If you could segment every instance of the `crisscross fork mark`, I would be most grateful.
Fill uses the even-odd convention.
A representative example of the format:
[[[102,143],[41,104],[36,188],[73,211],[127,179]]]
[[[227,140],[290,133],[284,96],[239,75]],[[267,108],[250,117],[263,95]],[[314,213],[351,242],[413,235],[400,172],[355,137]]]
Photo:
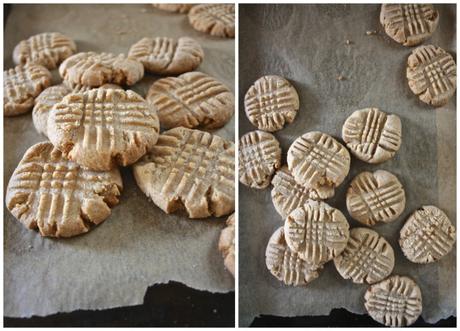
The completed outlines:
[[[416,237],[414,241],[416,243],[413,249],[415,255],[414,257],[417,261],[422,255],[425,256],[430,255],[433,257],[438,258],[443,256],[449,252],[450,248],[453,244],[454,240],[448,236],[440,229],[442,221],[440,219],[443,215],[421,215],[417,212],[414,217],[415,219],[412,227]]]
[[[379,238],[374,238],[367,234],[359,241],[352,237],[351,236],[343,254],[342,255],[347,261],[351,262],[348,268],[345,269],[345,273],[350,275],[351,278],[366,276],[376,276],[382,279],[388,274],[388,261],[387,257],[374,250],[377,246],[379,242]],[[350,248],[351,244],[354,247]]]

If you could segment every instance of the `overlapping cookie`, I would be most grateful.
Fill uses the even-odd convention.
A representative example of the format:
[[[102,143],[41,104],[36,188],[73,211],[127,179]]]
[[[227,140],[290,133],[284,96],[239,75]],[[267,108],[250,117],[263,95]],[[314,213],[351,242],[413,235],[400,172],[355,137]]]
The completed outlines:
[[[185,210],[190,218],[202,218],[212,216],[223,216],[233,212],[235,203],[234,172],[235,163],[234,156],[234,144],[230,141],[225,140],[218,136],[202,131],[180,127],[163,132],[159,137],[157,144],[142,158],[133,167],[134,176],[139,187],[157,206],[167,213],[172,213],[178,210]]]
[[[89,170],[65,158],[60,151],[47,141],[32,146],[26,152],[9,181],[6,196],[6,207],[24,226],[30,229],[39,229],[41,236],[60,237],[70,237],[89,231],[93,225],[100,224],[110,215],[112,206],[116,205],[122,188],[122,180],[118,169],[114,169],[108,172],[97,172]]]

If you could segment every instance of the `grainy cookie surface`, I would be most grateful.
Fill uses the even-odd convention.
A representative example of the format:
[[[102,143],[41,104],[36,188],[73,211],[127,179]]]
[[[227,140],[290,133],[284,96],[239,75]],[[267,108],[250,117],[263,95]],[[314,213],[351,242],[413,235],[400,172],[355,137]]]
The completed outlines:
[[[109,170],[118,165],[126,166],[135,162],[147,152],[157,141],[159,133],[159,120],[153,107],[136,93],[130,90],[107,89],[99,88],[80,93],[73,93],[68,95],[60,102],[54,105],[48,120],[48,135],[51,142],[61,150],[66,157],[84,166],[94,170]]]
[[[34,125],[37,131],[43,135],[48,136],[47,131],[49,114],[55,104],[61,102],[63,98],[67,95],[71,93],[78,93],[87,91],[91,89],[91,87],[79,85],[71,86],[64,81],[62,84],[46,88],[35,100],[35,104],[32,113],[32,117]],[[122,89],[118,85],[112,84],[105,84],[100,87],[103,88]]]
[[[408,326],[414,323],[420,315],[422,311],[422,295],[419,286],[409,277],[394,275],[379,283],[373,285],[369,287],[365,294],[365,307],[371,317],[378,322],[387,326],[396,327]]]
[[[212,129],[221,127],[230,120],[234,112],[234,97],[230,89],[212,77],[200,72],[189,72],[176,77],[169,77],[158,80],[150,87],[146,99],[155,106],[160,120],[161,126],[168,129],[180,126],[190,128],[199,128]]]
[[[269,75],[260,78],[250,87],[245,96],[244,102],[246,115],[251,123],[259,129],[265,131],[272,132],[280,130],[284,127],[286,123],[290,123],[295,119],[299,106],[299,98],[297,93],[293,86],[285,79],[279,76]]]
[[[49,69],[54,69],[64,60],[76,52],[76,45],[74,41],[61,33],[53,32],[51,33],[43,33],[32,36],[29,38],[20,42],[15,48],[13,52],[13,61],[17,64],[25,64],[32,63],[42,65]]]
[[[310,188],[321,188],[325,187],[334,188],[341,184],[349,172],[350,166],[350,156],[348,150],[336,140],[330,136],[324,133],[315,131],[306,133],[295,140],[290,147],[288,151],[287,158],[288,167],[297,183]]]
[[[153,7],[163,10],[171,12],[184,13],[188,13],[190,10],[195,4],[182,4],[178,3],[174,4],[160,3],[156,4],[152,4]]]
[[[382,280],[390,275],[394,267],[395,261],[393,248],[386,240],[375,231],[365,228],[354,228],[350,230],[350,237],[346,247],[340,255],[334,258],[334,263],[337,270],[343,278],[350,279],[355,283],[364,283],[372,284]]]
[[[312,281],[319,277],[319,273],[323,267],[322,265],[314,265],[302,259],[298,253],[292,251],[288,246],[285,239],[283,227],[279,227],[273,234],[269,240],[266,250],[265,256],[266,258],[266,266],[273,276],[287,285],[298,286],[306,286]]]
[[[303,206],[299,207],[290,213],[286,219],[284,227],[286,241],[290,249],[299,254],[301,258],[312,264],[317,265],[325,263],[342,253],[346,246],[349,236],[349,226],[348,222],[340,210],[336,209],[321,201],[308,200]]]
[[[439,12],[430,4],[382,4],[380,15],[380,21],[388,35],[397,42],[406,46],[414,46],[419,44],[431,37],[432,34],[436,29],[439,19]]]
[[[224,264],[227,269],[234,277],[235,271],[235,214],[233,214],[228,217],[226,224],[228,226],[222,230],[219,240],[218,247],[219,251],[223,254],[224,260]]]
[[[60,237],[70,237],[89,231],[92,225],[99,224],[110,215],[112,206],[117,204],[122,187],[122,181],[118,168],[108,172],[97,172],[88,170],[71,161],[67,160],[58,149],[48,142],[43,142],[32,146],[26,152],[13,174],[9,182],[6,195],[6,206],[17,219],[26,227],[30,229],[39,229],[41,236]]]
[[[281,216],[283,221],[293,210],[303,205],[308,199],[317,200],[324,200],[330,198],[334,195],[334,189],[330,187],[325,186],[318,189],[310,188],[304,186],[297,183],[286,165],[283,165],[276,173],[272,180],[273,188],[271,192],[272,200],[276,210]]]
[[[399,243],[404,254],[409,260],[415,263],[426,263],[435,262],[451,252],[456,240],[456,232],[455,228],[444,212],[435,206],[423,206],[414,212],[408,219],[400,231],[400,236]]]
[[[201,4],[193,7],[188,14],[189,22],[196,30],[207,33],[213,36],[233,38],[235,35],[235,9],[233,4]]]
[[[454,94],[456,89],[456,64],[452,56],[443,49],[439,47],[431,45],[423,45],[413,50],[411,54],[408,58],[406,75],[409,86],[413,93],[419,96],[419,99],[425,103],[435,106],[444,106]]]
[[[342,133],[342,137],[346,145],[354,156],[363,161],[370,163],[380,163],[392,158],[399,149],[402,141],[402,129],[400,117],[391,114],[389,115],[375,108],[365,108],[367,109],[358,110],[354,112],[348,117],[343,126]]]
[[[188,37],[182,37],[177,40],[165,37],[157,37],[155,38],[143,38],[133,45],[130,49],[128,56],[142,63],[146,71],[158,74],[162,74],[175,75],[194,70],[200,65],[204,57],[203,49],[197,41]]]
[[[281,165],[281,148],[278,141],[272,134],[257,130],[244,135],[240,138],[239,147],[239,178],[240,182],[249,187],[260,189],[266,188],[269,184],[274,173]]]
[[[169,130],[161,134],[156,145],[138,162],[133,167],[133,173],[139,187],[157,206],[167,213],[171,213],[180,210],[185,210],[190,218],[202,218],[212,216],[221,216],[226,215],[234,211],[234,171],[235,163],[234,156],[235,148],[232,142],[206,132],[179,127]]]
[[[347,192],[346,199],[347,208],[351,216],[364,225],[371,226],[379,222],[387,223],[396,220],[404,210],[406,200],[404,188],[396,176],[387,171],[382,170],[378,170],[372,173],[370,172],[362,172],[353,179]]]
[[[34,99],[46,88],[51,85],[51,73],[43,66],[34,64],[30,64],[25,66],[19,65],[3,72],[4,106],[4,116],[13,116],[22,114],[31,110],[34,105]]]
[[[124,54],[115,55],[110,53],[82,52],[71,56],[61,63],[59,68],[59,72],[62,78],[72,84],[79,84],[94,87],[98,87],[106,83],[112,83],[120,85],[127,85],[131,86],[144,77],[144,67],[139,61],[126,58]]]

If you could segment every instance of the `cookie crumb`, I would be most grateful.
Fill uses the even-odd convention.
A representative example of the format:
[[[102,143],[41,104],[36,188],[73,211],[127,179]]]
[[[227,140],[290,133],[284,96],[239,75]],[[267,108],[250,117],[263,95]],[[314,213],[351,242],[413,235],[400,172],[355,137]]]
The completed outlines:
[[[217,314],[218,310],[217,309],[213,309],[213,313],[216,314]]]
[[[351,45],[353,43],[348,39],[347,38],[346,43],[347,45]]]
[[[367,32],[366,30],[366,35],[369,35],[367,36],[372,35],[376,35],[377,33],[377,31],[375,30],[368,30]]]
[[[345,80],[346,78],[342,75],[338,75],[336,78],[336,80],[341,81]]]

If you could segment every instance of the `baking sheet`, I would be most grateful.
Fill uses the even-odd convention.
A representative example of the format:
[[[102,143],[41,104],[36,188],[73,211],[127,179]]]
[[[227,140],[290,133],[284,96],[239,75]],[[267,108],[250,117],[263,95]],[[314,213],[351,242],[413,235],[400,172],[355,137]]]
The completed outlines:
[[[25,317],[71,311],[78,309],[98,309],[141,304],[148,286],[173,280],[197,289],[215,292],[227,292],[234,289],[234,279],[224,268],[223,260],[217,248],[218,239],[226,218],[199,220],[188,220],[182,216],[166,214],[149,201],[136,185],[130,169],[125,167],[122,172],[124,186],[120,204],[113,208],[111,216],[103,223],[85,235],[69,239],[58,240],[41,238],[38,233],[25,229],[5,208],[4,217],[4,315],[10,317]],[[9,68],[13,67],[12,54],[14,46],[20,41],[36,33],[58,31],[75,39],[79,51],[126,53],[132,44],[145,36],[193,37],[203,46],[205,59],[198,69],[218,79],[234,91],[234,39],[215,38],[194,30],[189,24],[186,15],[170,13],[153,8],[150,4],[134,5],[13,5],[5,27],[4,46],[4,67]],[[23,116],[4,119],[4,191],[14,169],[25,151],[33,144],[47,139],[37,133],[32,123],[31,112]],[[152,82],[160,77],[148,75],[132,89],[144,96]],[[213,132],[227,139],[234,140],[234,118],[224,128]],[[54,84],[59,83],[59,74],[54,70]]]
[[[393,274],[409,275],[420,285],[423,295],[423,319],[432,323],[456,313],[456,249],[441,261],[427,265],[418,265],[410,262],[403,255],[397,242],[399,231],[407,217],[419,206],[432,203],[444,210],[452,222],[456,223],[456,144],[456,111],[455,97],[444,107],[436,109],[422,103],[409,89],[405,76],[406,60],[412,49],[397,44],[384,34],[379,22],[380,5],[240,5],[239,77],[240,135],[255,129],[246,118],[243,102],[245,93],[251,84],[262,75],[275,74],[288,78],[299,93],[300,109],[294,122],[275,134],[282,146],[284,164],[289,146],[300,134],[315,130],[323,131],[341,140],[342,123],[355,110],[373,106],[402,117],[403,144],[394,158],[380,165],[369,165],[352,157],[350,174],[328,202],[342,211],[353,228],[360,225],[349,216],[345,203],[345,194],[351,180],[361,171],[383,169],[393,172],[400,180],[405,188],[407,202],[403,214],[393,223],[373,227],[388,240],[394,249],[396,262]],[[295,316],[314,315],[328,315],[333,308],[344,308],[355,313],[365,313],[363,298],[368,285],[354,284],[339,275],[332,262],[327,264],[319,278],[305,288],[287,287],[272,276],[265,266],[265,247],[272,233],[284,223],[271,202],[271,189],[256,190],[240,185],[239,192],[239,271],[240,295],[239,300],[240,326],[247,326],[259,315]],[[440,12],[439,26],[429,42],[442,47],[456,56],[456,5],[435,6]],[[377,35],[366,35],[367,30],[377,30]],[[345,76],[345,80],[336,80],[337,75]]]

